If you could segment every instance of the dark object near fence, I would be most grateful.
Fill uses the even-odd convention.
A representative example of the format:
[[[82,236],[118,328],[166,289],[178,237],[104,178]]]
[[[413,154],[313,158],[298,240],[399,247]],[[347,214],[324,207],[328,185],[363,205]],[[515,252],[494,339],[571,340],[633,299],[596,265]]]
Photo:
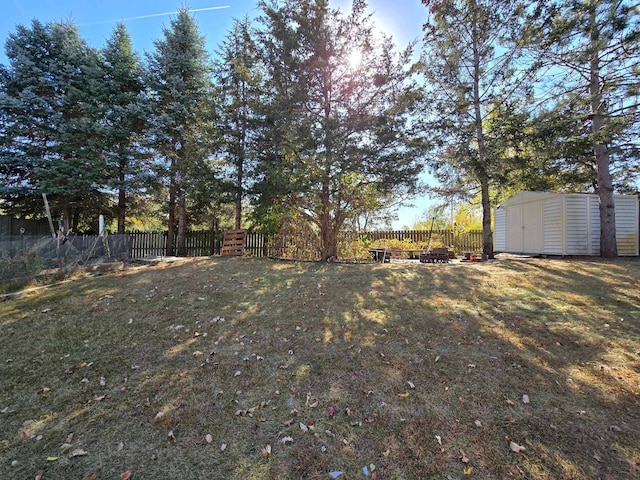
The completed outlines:
[[[419,256],[419,261],[422,263],[449,263],[450,257],[450,253],[447,248],[434,248]]]

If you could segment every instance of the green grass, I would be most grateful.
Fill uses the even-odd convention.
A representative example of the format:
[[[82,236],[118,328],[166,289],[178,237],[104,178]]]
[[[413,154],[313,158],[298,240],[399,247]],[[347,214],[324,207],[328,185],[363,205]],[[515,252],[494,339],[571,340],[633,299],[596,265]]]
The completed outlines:
[[[132,268],[123,273],[83,279],[0,301],[0,478],[33,479],[42,471],[42,479],[117,479],[125,471],[133,472],[132,479],[325,479],[330,471],[343,471],[342,479],[364,478],[362,466],[374,464],[377,479],[523,478],[532,479],[640,479],[640,259],[505,260],[476,264],[425,265],[416,263],[348,265],[283,262],[246,258],[206,258],[153,267]],[[69,458],[67,449],[88,451],[88,455]],[[518,454],[509,450],[511,441],[527,448]],[[270,444],[270,456],[261,453]]]

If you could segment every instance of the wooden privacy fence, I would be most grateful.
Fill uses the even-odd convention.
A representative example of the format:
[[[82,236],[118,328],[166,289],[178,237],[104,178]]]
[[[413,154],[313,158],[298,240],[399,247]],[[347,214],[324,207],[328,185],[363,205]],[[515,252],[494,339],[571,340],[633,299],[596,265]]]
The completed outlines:
[[[312,235],[310,231],[306,236],[285,235],[269,238],[265,234],[247,231],[244,249],[245,254],[258,257],[271,256],[275,257],[305,259],[306,260],[319,258],[319,241],[316,235]],[[167,232],[129,232],[131,259],[149,256],[166,256]],[[467,251],[482,251],[482,231],[460,231],[448,230],[434,230],[431,237],[433,242],[438,241],[447,246],[452,247],[458,252]],[[223,242],[223,232],[200,231],[202,232],[188,232],[186,236],[186,244],[187,256],[199,256],[220,255]],[[427,243],[429,236],[429,232],[425,230],[408,230],[404,231],[379,231],[352,233],[345,234],[343,238],[347,242],[395,239],[402,241],[409,239],[414,243]]]
[[[131,239],[131,258],[134,259],[150,256],[166,256],[168,232],[131,232],[129,235]],[[223,242],[223,232],[200,231],[198,232],[188,232],[185,239],[187,256],[201,256],[220,255]],[[266,236],[262,234],[253,232],[247,232],[244,250],[247,254],[258,257],[267,256],[266,246],[267,242]],[[174,247],[176,244],[177,238],[174,238]]]

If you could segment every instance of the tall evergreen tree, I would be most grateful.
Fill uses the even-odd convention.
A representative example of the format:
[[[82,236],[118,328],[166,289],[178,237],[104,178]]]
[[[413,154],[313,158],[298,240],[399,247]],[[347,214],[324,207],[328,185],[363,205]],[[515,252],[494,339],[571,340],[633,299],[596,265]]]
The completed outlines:
[[[362,211],[363,191],[372,187],[382,194],[401,187],[412,188],[421,169],[419,162],[421,132],[411,122],[418,106],[419,91],[412,77],[410,49],[397,54],[391,39],[377,39],[370,17],[365,14],[366,2],[355,0],[348,16],[330,8],[328,0],[284,0],[259,4],[263,10],[260,45],[266,72],[266,105],[260,164],[262,176],[259,185],[261,200],[270,206],[294,208],[298,215],[316,228],[320,239],[322,261],[336,258],[339,235],[349,217]]]
[[[613,173],[614,164],[622,165],[632,176],[637,175],[638,155],[639,151],[637,137],[639,123],[640,65],[640,8],[637,3],[623,0],[558,0],[550,2],[539,2],[531,15],[531,24],[526,37],[529,46],[534,48],[543,60],[540,65],[555,75],[545,77],[549,103],[567,111],[578,113],[572,117],[577,129],[573,133],[586,139],[589,146],[592,166],[595,173],[594,183],[600,200],[600,254],[604,257],[617,257]]]
[[[434,154],[430,163],[437,177],[445,183],[450,192],[462,192],[473,195],[478,188],[482,204],[483,253],[491,259],[493,252],[490,188],[499,169],[499,159],[495,154],[501,150],[489,143],[502,140],[487,135],[486,121],[494,110],[502,105],[501,99],[509,99],[523,80],[512,77],[517,49],[507,48],[506,35],[510,32],[517,10],[514,0],[422,0],[430,12],[425,27],[423,62],[429,91],[430,115],[429,130],[434,138]]]
[[[174,252],[173,237],[177,222],[177,255],[186,255],[185,235],[188,223],[188,213],[189,201],[199,193],[199,189],[212,185],[212,182],[201,182],[214,174],[211,167],[210,157],[215,148],[216,139],[213,127],[212,105],[214,101],[211,77],[211,67],[207,51],[194,19],[186,8],[182,8],[175,19],[171,21],[170,28],[163,30],[164,38],[155,42],[155,51],[148,56],[147,82],[150,100],[149,133],[153,147],[163,161],[162,170],[168,192],[168,227],[169,235],[167,249],[169,256]]]
[[[219,122],[221,126],[222,146],[225,157],[232,170],[235,207],[235,229],[241,228],[243,203],[248,186],[249,176],[255,163],[255,143],[259,123],[258,104],[260,100],[261,72],[257,49],[249,19],[246,17],[241,20],[236,20],[221,47],[218,60],[215,64],[215,75],[219,92],[217,105]]]
[[[99,122],[102,71],[98,52],[88,46],[72,23],[55,23],[43,24],[34,20],[30,27],[18,26],[15,33],[10,34],[5,47],[9,63],[1,72],[0,111],[4,134],[0,163],[0,173],[3,179],[2,195],[11,209],[21,208],[26,214],[42,211],[40,194],[48,194],[54,212],[63,216],[66,228],[76,228],[82,214],[98,215],[101,205],[106,204],[106,195],[99,190],[104,185],[106,170],[100,155],[101,133]]]
[[[104,109],[102,120],[104,128],[104,151],[109,173],[108,186],[118,192],[116,212],[117,220],[117,233],[124,234],[129,194],[141,188],[145,169],[143,162],[145,155],[141,141],[144,124],[144,115],[141,96],[143,91],[142,74],[142,67],[139,59],[132,49],[131,40],[124,24],[118,23],[102,52],[104,68],[104,97],[102,98]]]

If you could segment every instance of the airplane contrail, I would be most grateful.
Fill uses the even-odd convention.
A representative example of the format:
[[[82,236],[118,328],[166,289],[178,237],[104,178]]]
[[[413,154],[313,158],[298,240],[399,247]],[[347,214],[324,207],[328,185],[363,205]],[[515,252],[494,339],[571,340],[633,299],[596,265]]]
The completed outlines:
[[[143,19],[166,16],[170,15],[174,15],[180,13],[177,11],[168,12],[129,17],[118,19],[97,22],[85,23],[78,26],[87,26],[101,24],[113,23],[121,21],[125,21]],[[208,7],[196,9],[189,9],[189,12],[197,12],[217,10],[230,8],[229,5],[222,6]]]

